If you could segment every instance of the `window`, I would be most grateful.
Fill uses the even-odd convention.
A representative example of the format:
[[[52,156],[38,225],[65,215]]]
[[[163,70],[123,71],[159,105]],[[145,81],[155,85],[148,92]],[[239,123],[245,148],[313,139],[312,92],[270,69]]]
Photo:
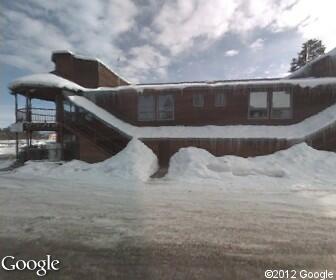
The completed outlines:
[[[150,121],[155,120],[155,103],[154,96],[150,95],[139,95],[138,98],[138,120],[143,121]]]
[[[250,92],[249,105],[249,118],[254,119],[264,119],[268,117],[268,93],[266,92]]]
[[[216,94],[215,95],[215,106],[217,107],[221,107],[225,106],[226,101],[226,97],[224,93],[218,93]]]
[[[194,94],[193,97],[193,106],[196,107],[203,107],[204,105],[204,95],[200,94]]]
[[[174,120],[174,96],[170,94],[166,94],[164,95],[160,95],[156,96],[152,95],[138,95],[138,120],[141,121],[167,120]]]
[[[158,98],[158,119],[161,120],[173,120],[174,118],[174,99],[172,95],[159,95]]]
[[[274,91],[272,94],[272,109],[271,114],[272,118],[277,119],[288,119],[292,117],[291,102],[291,95],[289,92],[283,91]]]

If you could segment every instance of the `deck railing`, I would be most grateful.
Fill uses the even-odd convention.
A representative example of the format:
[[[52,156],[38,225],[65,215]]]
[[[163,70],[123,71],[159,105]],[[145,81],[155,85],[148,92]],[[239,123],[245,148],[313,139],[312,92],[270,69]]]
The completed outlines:
[[[17,120],[19,121],[37,123],[56,123],[56,111],[55,109],[37,108],[32,108],[28,109],[26,108],[22,108],[17,110]]]

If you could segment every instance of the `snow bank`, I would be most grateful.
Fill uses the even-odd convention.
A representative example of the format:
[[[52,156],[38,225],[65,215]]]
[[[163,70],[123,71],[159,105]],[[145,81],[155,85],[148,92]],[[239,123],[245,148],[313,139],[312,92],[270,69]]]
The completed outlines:
[[[98,180],[110,180],[116,178],[130,180],[139,180],[144,181],[148,180],[151,175],[156,172],[158,165],[158,161],[156,156],[151,149],[146,146],[140,141],[136,139],[132,139],[128,144],[125,149],[120,152],[116,155],[102,162],[91,164],[77,160],[65,163],[54,163],[42,161],[38,162],[28,162],[16,171],[20,173],[26,173],[42,175],[46,175],[52,177],[73,179],[74,178],[80,178]]]
[[[145,139],[158,138],[200,138],[243,139],[282,139],[295,140],[299,141],[331,125],[336,122],[336,104],[329,107],[315,115],[310,117],[299,123],[291,125],[235,125],[217,126],[213,125],[201,126],[174,126],[152,127],[138,127],[125,122],[103,109],[84,97],[78,96],[68,96],[69,99],[76,105],[85,109],[114,128],[130,137]]]
[[[94,167],[101,172],[111,174],[111,176],[116,176],[127,179],[139,179],[145,181],[153,174],[157,171],[158,167],[158,161],[156,156],[153,151],[140,141],[136,139],[132,139],[124,150],[119,153],[113,157],[104,161],[100,163],[95,164]]]
[[[258,175],[274,177],[282,177],[286,176],[285,170],[280,166],[275,165],[270,166],[267,160],[261,161],[256,164],[257,158],[245,158],[234,156],[230,156],[216,157],[205,150],[192,147],[180,149],[171,159],[167,178],[174,178],[183,179],[189,181],[208,180],[210,179],[221,180],[229,178],[233,176],[243,176]]]
[[[336,153],[322,151],[318,151],[303,143],[292,147],[286,150],[280,151],[270,155],[256,157],[246,158],[231,156],[216,157],[202,149],[190,147],[180,149],[171,159],[168,173],[166,177],[169,179],[186,181],[191,182],[200,182],[219,181],[225,184],[240,177],[247,177],[246,183],[259,184],[261,178],[265,177],[272,178],[281,178],[298,183],[311,183],[319,180],[336,185],[336,176],[334,171],[336,164]]]
[[[0,170],[3,169],[7,168],[13,164],[14,164],[15,160],[8,160],[10,159],[2,160],[0,158]]]
[[[62,88],[75,91],[85,90],[83,89],[86,89],[82,87],[75,83],[63,78],[56,75],[49,73],[45,73],[47,74],[36,74],[25,76],[14,81],[9,85],[9,88],[14,91],[16,88],[21,87],[41,87]]]

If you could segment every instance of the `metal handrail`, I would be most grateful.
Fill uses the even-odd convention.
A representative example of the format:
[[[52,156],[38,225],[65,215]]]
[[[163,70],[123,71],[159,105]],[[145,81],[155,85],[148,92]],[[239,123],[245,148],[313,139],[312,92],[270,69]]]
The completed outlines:
[[[40,108],[28,108],[30,109],[24,108],[19,108],[21,109],[17,109],[17,120],[19,121],[23,121],[35,123],[55,123],[56,121],[56,110],[54,109]]]

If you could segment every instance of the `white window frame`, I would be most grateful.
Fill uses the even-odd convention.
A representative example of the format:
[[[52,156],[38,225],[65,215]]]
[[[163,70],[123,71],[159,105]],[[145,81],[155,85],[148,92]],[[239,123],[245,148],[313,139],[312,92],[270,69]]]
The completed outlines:
[[[153,95],[138,95],[137,102],[137,117],[138,121],[155,121],[156,117],[156,110],[155,101],[156,103],[155,96]],[[152,116],[148,118],[143,117],[141,114],[145,114],[146,113],[150,114],[151,113],[148,109],[148,112],[144,111],[146,110],[141,110],[141,98],[151,98],[153,103],[152,104]]]
[[[265,120],[269,119],[269,110],[270,112],[269,103],[269,95],[268,91],[256,90],[252,90],[249,92],[248,107],[248,119],[253,120]],[[255,117],[251,116],[251,97],[253,94],[257,94],[260,93],[266,94],[266,116],[262,117]],[[259,108],[262,109],[264,108]]]
[[[217,92],[219,93],[215,93],[215,99],[214,103],[215,107],[225,107],[226,105],[226,94],[222,92]],[[220,100],[223,102],[218,102]]]
[[[284,90],[279,90],[277,91],[273,91],[271,94],[271,111],[270,115],[271,119],[284,120],[292,119],[293,115],[293,109],[292,94],[290,91]],[[277,108],[273,108],[273,97],[274,93],[284,93],[289,94],[289,107],[290,108],[286,107],[280,108],[282,107]],[[281,109],[285,110],[289,110],[289,116],[287,117],[274,117],[273,115],[273,111],[276,110],[281,110]]]
[[[157,120],[161,121],[165,121],[174,120],[175,114],[175,102],[174,95],[172,94],[162,94],[157,96]],[[161,111],[160,108],[160,102],[163,98],[167,97],[168,95],[172,100],[172,110],[168,112],[171,112],[171,118],[162,118],[161,116],[161,112],[167,112],[165,111]]]

